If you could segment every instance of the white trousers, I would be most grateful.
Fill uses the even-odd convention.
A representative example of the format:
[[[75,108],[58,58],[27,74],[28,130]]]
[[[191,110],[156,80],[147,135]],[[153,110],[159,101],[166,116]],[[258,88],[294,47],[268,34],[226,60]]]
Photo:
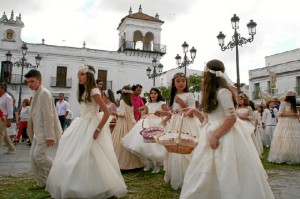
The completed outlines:
[[[268,126],[266,125],[265,131],[266,133],[267,139],[266,143],[267,142],[266,144],[270,146],[271,144],[271,143],[273,136],[276,126],[277,125],[272,126]]]
[[[48,147],[46,143],[41,144],[37,144],[37,143],[36,139],[33,139],[33,140],[30,153],[31,164],[31,168],[32,172],[36,179],[38,183],[38,186],[45,186],[46,184],[47,178],[51,168],[52,164],[52,159],[47,155]]]

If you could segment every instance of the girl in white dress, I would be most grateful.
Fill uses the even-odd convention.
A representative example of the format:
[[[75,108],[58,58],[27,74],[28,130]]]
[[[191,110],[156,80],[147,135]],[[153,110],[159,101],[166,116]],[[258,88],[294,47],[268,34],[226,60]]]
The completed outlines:
[[[257,135],[255,131],[255,128],[254,121],[255,123],[253,110],[249,104],[249,100],[247,95],[243,94],[239,94],[239,104],[237,110],[238,117],[246,123],[247,123],[252,130],[250,135],[259,155],[262,157],[263,149],[262,140],[261,142],[260,134]]]
[[[264,110],[262,105],[258,105],[257,108],[257,109],[254,113],[254,117],[256,122],[255,123],[256,129],[256,133],[259,133],[262,141],[263,146],[266,146],[267,142],[267,138],[265,130],[262,127],[262,115]]]
[[[296,107],[296,91],[288,91],[285,100],[281,103],[278,114],[279,118],[278,123],[275,130],[269,154],[268,160],[269,162],[280,163],[295,164],[300,163],[300,124],[298,119],[299,117]]]
[[[182,199],[268,199],[275,199],[266,178],[267,177],[253,143],[249,141],[249,136],[247,136],[252,129],[238,118],[236,114],[233,95],[226,81],[223,77],[225,68],[222,62],[218,60],[212,60],[207,63],[205,73],[204,71],[202,106],[207,115],[208,119],[207,123],[199,135],[199,142],[193,153],[192,159],[186,172],[183,186],[180,197]],[[193,108],[188,108],[184,110],[186,115],[189,116],[193,114],[198,115],[199,111]]]
[[[47,181],[46,190],[50,193],[52,198],[108,198],[112,196],[121,197],[125,195],[127,190],[124,180],[121,174],[117,159],[114,150],[109,126],[105,125],[109,117],[108,109],[103,101],[99,90],[96,85],[94,77],[95,73],[94,67],[88,65],[84,65],[79,68],[78,76],[79,84],[78,100],[80,104],[80,117],[75,118],[70,127],[66,129],[60,141],[54,161]],[[100,106],[102,110],[101,114],[98,111]]]
[[[119,112],[112,112],[112,114],[116,116],[118,118],[113,132],[112,133],[113,144],[114,148],[120,167],[121,170],[126,171],[124,170],[129,170],[141,168],[144,166],[144,163],[140,157],[132,153],[125,149],[123,145],[121,143],[122,138],[127,134],[129,133],[136,123],[136,121],[134,118],[134,110],[131,98],[132,91],[130,87],[128,86],[123,86],[123,88],[119,91],[117,92],[121,93],[120,104],[120,108]]]
[[[109,111],[110,115],[110,119],[108,120],[110,123],[110,129],[111,133],[113,132],[116,122],[117,119],[116,116],[112,115],[113,112],[117,112],[117,107],[114,95],[115,94],[111,91],[113,90],[108,89],[103,92],[103,99]]]
[[[182,109],[188,107],[195,108],[195,100],[193,94],[189,92],[188,88],[187,79],[184,73],[176,73],[172,80],[170,99],[169,105],[171,108],[172,115],[170,120],[167,124],[165,128],[166,131],[179,131],[180,129],[181,120],[183,119],[181,130],[183,132],[189,133],[197,138],[199,133],[201,124],[197,117],[186,117],[182,118]],[[182,154],[166,152],[164,162],[165,175],[164,179],[166,182],[170,182],[172,189],[176,190],[182,187],[185,173],[188,166],[191,158],[191,154],[184,155]],[[163,112],[161,113],[157,112],[157,114],[166,114],[169,112]]]
[[[128,150],[134,153],[143,158],[147,160],[146,167],[144,167],[144,171],[149,171],[152,167],[153,169],[152,173],[157,173],[161,170],[159,165],[163,163],[164,155],[165,150],[163,146],[157,143],[144,143],[143,138],[140,133],[144,128],[161,126],[162,119],[156,116],[152,115],[147,115],[148,114],[152,114],[158,111],[168,111],[166,104],[163,100],[160,90],[156,88],[151,88],[149,101],[146,105],[144,112],[146,115],[146,118],[142,118],[142,119],[138,121],[129,133],[123,137],[122,142],[123,146]]]

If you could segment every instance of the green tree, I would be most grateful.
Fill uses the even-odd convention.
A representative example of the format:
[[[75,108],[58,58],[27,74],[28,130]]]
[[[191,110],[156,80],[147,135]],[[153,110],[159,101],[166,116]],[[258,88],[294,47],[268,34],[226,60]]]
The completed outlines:
[[[166,101],[169,100],[170,86],[166,87],[167,86],[163,86],[160,88],[161,92],[161,93],[163,97]]]
[[[195,74],[191,75],[188,78],[188,83],[190,88],[190,92],[200,92],[201,90],[202,79],[203,77],[199,75]]]

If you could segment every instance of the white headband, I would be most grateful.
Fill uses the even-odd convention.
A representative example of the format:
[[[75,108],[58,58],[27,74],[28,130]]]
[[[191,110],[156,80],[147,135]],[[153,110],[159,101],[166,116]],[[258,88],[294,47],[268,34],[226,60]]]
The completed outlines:
[[[224,73],[222,71],[218,71],[212,70],[207,68],[207,70],[205,70],[211,73],[216,75],[216,77],[224,77]]]

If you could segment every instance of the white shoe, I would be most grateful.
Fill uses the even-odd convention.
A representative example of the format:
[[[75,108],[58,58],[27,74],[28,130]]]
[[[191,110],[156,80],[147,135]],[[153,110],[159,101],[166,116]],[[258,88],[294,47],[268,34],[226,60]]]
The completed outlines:
[[[149,171],[153,166],[152,162],[150,160],[144,168],[144,171]]]
[[[160,171],[160,166],[156,165],[152,171],[151,173],[159,173]]]

